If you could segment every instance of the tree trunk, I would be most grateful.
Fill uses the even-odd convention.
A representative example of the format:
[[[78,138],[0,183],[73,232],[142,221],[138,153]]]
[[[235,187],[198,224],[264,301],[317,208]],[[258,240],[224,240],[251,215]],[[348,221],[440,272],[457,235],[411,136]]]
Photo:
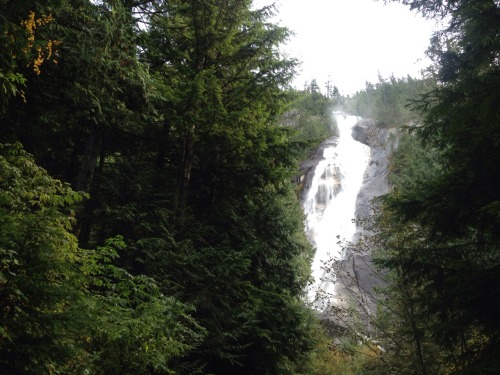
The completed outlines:
[[[158,151],[156,161],[156,167],[161,169],[164,165],[167,152],[168,141],[170,134],[170,127],[166,118],[163,122],[161,136],[158,145]]]
[[[180,168],[180,174],[177,201],[177,223],[182,227],[184,223],[186,212],[191,175],[194,150],[194,135],[196,126],[193,124],[187,134],[184,141],[183,156]]]
[[[92,124],[89,128],[89,133],[85,142],[84,151],[75,183],[74,187],[76,191],[81,191],[89,193],[91,188],[98,157],[101,148],[102,136],[102,131],[98,125]]]
[[[85,142],[84,149],[84,153],[81,160],[80,166],[75,184],[75,190],[90,193],[92,189],[95,171],[99,154],[101,155],[99,166],[101,170],[104,162],[104,153],[102,149],[102,130],[97,124],[92,124],[89,129],[89,133]],[[84,206],[77,215],[78,219],[76,234],[82,247],[87,247],[90,237],[93,213],[95,203],[91,197],[84,204]]]

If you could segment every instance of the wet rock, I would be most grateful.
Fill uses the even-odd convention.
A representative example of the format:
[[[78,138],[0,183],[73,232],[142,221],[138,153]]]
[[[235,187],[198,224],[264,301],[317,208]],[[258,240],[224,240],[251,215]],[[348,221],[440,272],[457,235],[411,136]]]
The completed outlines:
[[[389,160],[389,156],[396,145],[395,145],[390,136],[395,130],[384,128],[380,128],[371,120],[365,120],[355,125],[356,133],[353,129],[353,136],[360,137],[370,148],[370,159],[369,164],[365,172],[362,187],[358,195],[356,205],[356,219],[360,221],[370,216],[377,197],[387,194],[390,188],[387,178]]]
[[[320,161],[324,159],[323,155],[325,148],[332,146],[337,144],[337,137],[332,137],[322,142],[311,157],[301,162],[299,168],[300,173],[303,177],[304,185],[304,189],[303,189],[300,197],[303,203],[305,199],[308,189],[311,185],[314,174],[316,167]]]
[[[348,317],[339,318],[339,314],[354,307],[357,311],[357,318],[364,322],[366,331],[371,332],[371,317],[376,311],[375,286],[383,284],[382,278],[375,269],[370,249],[358,242],[363,236],[369,234],[360,227],[354,236],[351,246],[346,246],[344,259],[336,262],[334,266],[336,277],[336,284],[335,288],[337,305],[330,310],[331,319],[338,324],[348,324]],[[390,188],[387,178],[388,172],[389,156],[397,145],[391,136],[395,130],[380,127],[371,119],[362,119],[352,129],[353,138],[370,147],[370,161],[364,175],[363,184],[356,201],[356,219],[359,223],[373,214],[373,210],[377,204],[377,198],[388,193]]]

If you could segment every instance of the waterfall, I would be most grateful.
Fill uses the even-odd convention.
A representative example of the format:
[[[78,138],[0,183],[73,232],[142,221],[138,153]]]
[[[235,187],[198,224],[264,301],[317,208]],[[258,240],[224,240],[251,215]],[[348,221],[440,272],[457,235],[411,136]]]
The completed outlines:
[[[319,161],[314,171],[314,175],[305,196],[304,209],[306,216],[305,228],[309,240],[315,249],[315,254],[312,269],[314,282],[309,289],[308,296],[316,309],[322,309],[335,302],[335,275],[329,270],[333,261],[343,259],[343,242],[351,240],[356,230],[356,225],[354,221],[355,214],[356,198],[362,185],[364,172],[368,164],[370,153],[370,148],[353,139],[351,135],[352,128],[361,118],[338,112],[334,112],[339,131],[339,136],[332,145],[327,145],[323,152],[323,159]]]

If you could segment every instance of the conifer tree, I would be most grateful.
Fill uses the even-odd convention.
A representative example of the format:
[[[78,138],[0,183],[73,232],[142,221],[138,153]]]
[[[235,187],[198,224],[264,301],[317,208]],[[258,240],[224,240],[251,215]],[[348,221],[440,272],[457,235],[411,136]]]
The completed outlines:
[[[420,236],[417,244],[393,249],[395,253],[381,263],[386,267],[401,270],[405,281],[418,286],[416,302],[422,319],[429,320],[428,332],[445,353],[449,373],[498,373],[500,366],[500,326],[497,317],[500,312],[498,293],[500,269],[499,205],[500,199],[499,149],[500,123],[498,105],[499,99],[500,69],[498,64],[500,12],[497,2],[485,0],[440,2],[430,1],[402,1],[429,17],[442,17],[449,21],[447,28],[436,33],[429,50],[437,65],[440,84],[412,104],[423,116],[422,123],[412,129],[419,140],[436,152],[438,168],[430,168],[433,173],[423,178],[409,177],[402,190],[400,184],[385,200],[387,212],[398,222],[419,230]],[[410,167],[422,160],[408,163]]]

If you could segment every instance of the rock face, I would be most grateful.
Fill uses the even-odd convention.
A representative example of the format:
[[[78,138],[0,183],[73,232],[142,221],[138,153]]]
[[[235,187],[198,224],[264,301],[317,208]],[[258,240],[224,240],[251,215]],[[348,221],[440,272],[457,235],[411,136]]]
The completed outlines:
[[[387,179],[389,156],[396,145],[394,141],[390,141],[390,135],[394,132],[390,129],[378,127],[373,120],[362,120],[353,127],[352,134],[354,139],[370,147],[370,162],[364,176],[363,186],[357,198],[356,209],[356,218],[358,221],[369,217],[372,212],[373,199],[379,196],[387,194],[390,188]]]
[[[332,137],[322,142],[316,150],[314,154],[309,159],[302,161],[299,167],[300,175],[300,181],[304,184],[303,188],[301,192],[301,201],[304,202],[308,190],[311,185],[312,180],[314,176],[314,172],[319,162],[324,159],[324,149],[328,147],[333,146],[337,144],[337,137]]]
[[[376,303],[373,290],[375,285],[384,283],[375,270],[372,260],[371,252],[361,244],[356,245],[362,236],[370,234],[359,228],[353,239],[353,245],[346,248],[344,259],[333,265],[337,277],[336,284],[337,306],[323,313],[339,325],[348,325],[350,320],[345,308],[355,308],[359,316],[364,323],[366,328],[370,331],[370,317],[376,310]],[[369,217],[373,212],[373,208],[376,204],[376,198],[389,192],[390,188],[387,179],[389,156],[396,145],[394,141],[390,141],[392,130],[378,127],[374,121],[369,119],[363,119],[352,128],[352,135],[354,139],[370,147],[370,161],[364,176],[363,185],[357,197],[356,206],[356,218],[358,222]]]

